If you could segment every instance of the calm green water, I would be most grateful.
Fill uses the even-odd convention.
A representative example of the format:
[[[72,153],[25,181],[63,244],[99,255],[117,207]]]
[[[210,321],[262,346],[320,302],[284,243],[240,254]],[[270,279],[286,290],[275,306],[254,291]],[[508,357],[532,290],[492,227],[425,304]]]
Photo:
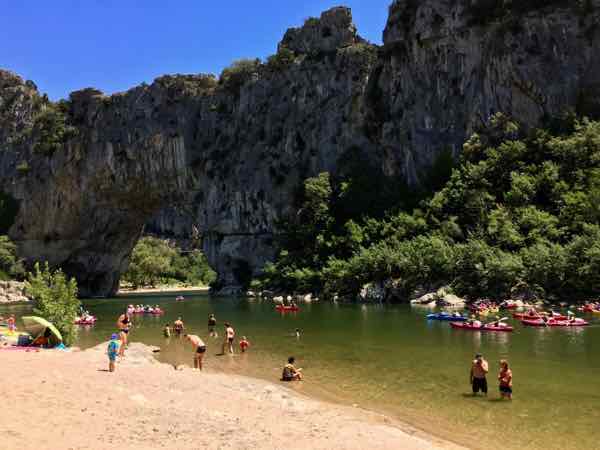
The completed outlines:
[[[209,368],[251,375],[275,381],[280,377],[282,364],[289,355],[294,355],[305,372],[306,382],[293,386],[304,393],[383,412],[443,437],[474,447],[537,448],[599,448],[600,409],[600,324],[578,329],[538,329],[517,327],[514,333],[474,333],[451,329],[447,323],[429,323],[423,318],[429,311],[403,307],[320,304],[307,305],[297,314],[278,314],[271,304],[230,299],[212,299],[202,295],[186,295],[187,301],[176,304],[173,296],[134,296],[112,300],[86,301],[85,306],[100,319],[95,326],[81,329],[79,346],[88,347],[107,340],[114,328],[117,316],[128,303],[157,303],[167,312],[163,317],[135,316],[131,339],[161,347],[160,360],[175,364],[192,364],[192,349],[177,338],[163,339],[161,331],[164,324],[182,316],[189,331],[199,335],[209,344],[205,364]],[[252,344],[249,354],[219,357],[221,340],[208,339],[206,321],[209,313],[216,314],[222,336],[222,322],[231,321],[239,337],[246,335]],[[469,394],[468,373],[472,356],[480,350],[490,362],[490,399],[472,398]],[[508,358],[514,371],[515,399],[512,403],[497,401],[496,368],[500,358]],[[296,328],[303,330],[299,341],[293,335]],[[11,310],[18,314],[27,312],[24,306]]]

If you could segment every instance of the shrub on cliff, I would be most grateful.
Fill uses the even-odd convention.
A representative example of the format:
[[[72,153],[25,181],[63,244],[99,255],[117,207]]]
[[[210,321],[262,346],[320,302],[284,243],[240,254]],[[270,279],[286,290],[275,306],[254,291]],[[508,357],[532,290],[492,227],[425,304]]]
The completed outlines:
[[[30,132],[34,142],[33,149],[37,153],[50,156],[57,151],[70,139],[77,135],[77,129],[69,124],[67,120],[67,106],[66,102],[52,103],[48,102],[47,104],[43,105],[40,112],[35,116],[33,126]]]
[[[276,54],[268,57],[266,65],[268,69],[274,72],[279,72],[284,70],[291,66],[294,62],[296,57],[294,52],[285,47],[281,47]]]
[[[78,289],[74,278],[68,279],[61,270],[53,271],[49,269],[48,262],[41,269],[39,263],[35,264],[34,271],[28,274],[26,285],[26,292],[35,302],[34,313],[44,318],[56,326],[62,335],[65,345],[72,345],[76,336],[76,328],[74,323],[79,311],[80,303],[77,297]]]
[[[259,59],[241,59],[234,62],[228,67],[223,70],[219,79],[219,84],[225,88],[229,92],[235,95],[238,95],[242,86],[258,75],[259,70],[261,63]]]

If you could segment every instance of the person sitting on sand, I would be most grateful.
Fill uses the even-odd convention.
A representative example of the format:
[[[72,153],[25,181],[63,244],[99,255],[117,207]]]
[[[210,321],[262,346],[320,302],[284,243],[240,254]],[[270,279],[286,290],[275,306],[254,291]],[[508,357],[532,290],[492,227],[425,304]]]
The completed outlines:
[[[246,353],[245,352],[250,346],[250,344],[246,337],[247,336],[242,336],[242,338],[239,343],[240,349],[242,353]]]
[[[217,322],[214,314],[210,314],[208,320],[208,326],[209,336],[215,338],[219,337],[218,336],[216,329]]]
[[[179,318],[175,321],[173,326],[175,333],[178,337],[182,335],[185,329],[185,327],[181,317],[177,317]]]
[[[295,368],[294,364],[296,359],[292,356],[288,358],[288,363],[284,366],[282,374],[282,381],[290,382],[293,381],[300,381],[303,379],[302,372],[302,368]]]
[[[470,374],[470,383],[472,386],[473,395],[475,395],[480,391],[487,396],[488,390],[487,381],[486,376],[489,371],[489,367],[488,363],[481,354],[477,354],[475,358],[472,363]]]
[[[120,346],[122,345],[117,334],[112,334],[111,339],[108,344],[107,349],[107,353],[109,361],[109,372],[115,372],[115,362],[117,357],[120,352]]]
[[[195,350],[194,361],[194,369],[202,370],[202,362],[204,355],[206,352],[206,345],[202,339],[195,335],[189,335],[187,334],[183,336],[191,343]]]
[[[167,323],[164,328],[163,330],[163,334],[165,338],[170,338],[171,336],[171,330],[170,325],[171,324]]]
[[[509,368],[508,361],[504,360],[500,360],[500,371],[498,377],[499,383],[499,387],[501,398],[506,398],[512,401],[512,372]]]
[[[51,335],[50,329],[46,328],[43,334],[39,336],[30,344],[31,346],[42,347],[48,347],[50,343],[49,339]]]

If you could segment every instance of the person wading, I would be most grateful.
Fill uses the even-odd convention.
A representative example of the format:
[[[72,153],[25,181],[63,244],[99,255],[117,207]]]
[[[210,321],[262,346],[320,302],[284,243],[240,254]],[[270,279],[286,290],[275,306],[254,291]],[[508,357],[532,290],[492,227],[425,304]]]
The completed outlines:
[[[512,401],[512,393],[513,395],[512,386],[512,372],[509,367],[508,361],[504,360],[500,360],[500,371],[498,377],[499,383],[499,387],[501,398],[506,398]]]
[[[128,314],[127,310],[122,314],[120,315],[117,321],[117,327],[119,331],[119,336],[121,343],[119,350],[119,356],[122,357],[124,356],[125,349],[128,344],[128,335],[132,325],[130,318]]]
[[[488,363],[481,354],[477,354],[474,359],[472,363],[470,374],[470,382],[472,386],[473,395],[477,395],[480,391],[487,396],[488,390],[487,381],[486,376],[489,371],[489,367]]]

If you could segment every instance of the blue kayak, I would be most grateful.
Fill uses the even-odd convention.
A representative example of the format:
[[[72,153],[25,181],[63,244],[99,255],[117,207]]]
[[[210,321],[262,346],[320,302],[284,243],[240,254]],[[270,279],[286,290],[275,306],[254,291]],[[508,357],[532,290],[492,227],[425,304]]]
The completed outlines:
[[[427,320],[452,321],[455,322],[462,322],[468,320],[468,318],[461,315],[456,316],[448,313],[443,312],[441,313],[436,313],[427,315]]]

